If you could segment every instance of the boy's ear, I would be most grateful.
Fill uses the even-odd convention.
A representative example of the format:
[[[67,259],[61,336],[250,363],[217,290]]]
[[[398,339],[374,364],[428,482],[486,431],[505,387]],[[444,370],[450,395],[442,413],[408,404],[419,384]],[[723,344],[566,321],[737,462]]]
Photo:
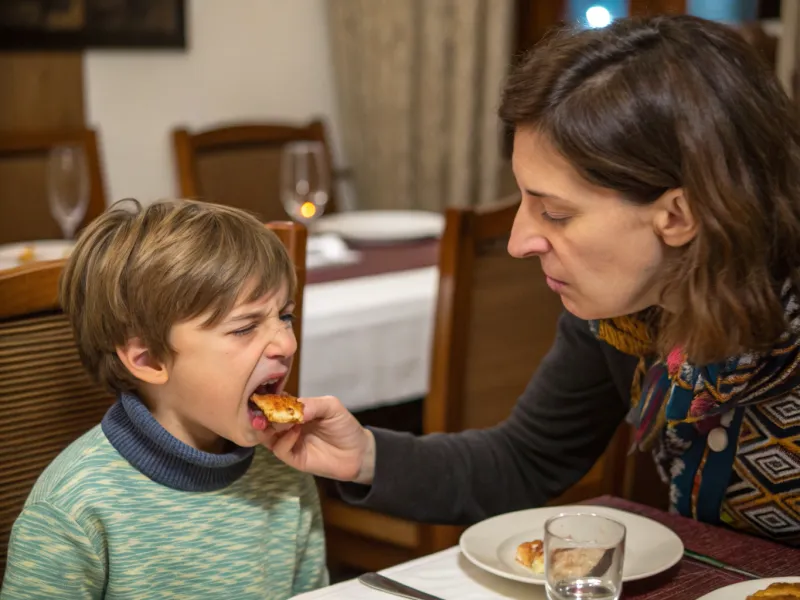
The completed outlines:
[[[132,375],[143,382],[155,385],[161,385],[167,383],[169,377],[167,365],[155,359],[150,351],[139,337],[130,338],[124,346],[117,347],[116,351],[117,355],[124,365]]]

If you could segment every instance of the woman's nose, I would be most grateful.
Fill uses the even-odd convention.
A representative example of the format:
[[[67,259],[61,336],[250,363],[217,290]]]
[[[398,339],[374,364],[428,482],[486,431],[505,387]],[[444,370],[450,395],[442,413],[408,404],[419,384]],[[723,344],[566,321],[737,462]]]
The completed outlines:
[[[550,243],[542,234],[540,230],[540,224],[529,206],[523,201],[517,211],[512,228],[508,244],[508,253],[515,258],[522,258],[544,254],[550,250]]]

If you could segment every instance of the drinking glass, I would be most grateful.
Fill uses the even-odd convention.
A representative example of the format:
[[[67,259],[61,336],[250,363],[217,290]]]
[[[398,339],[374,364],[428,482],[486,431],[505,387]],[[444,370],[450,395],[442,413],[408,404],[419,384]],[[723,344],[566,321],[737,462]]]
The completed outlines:
[[[282,149],[281,172],[281,198],[286,212],[292,219],[306,225],[323,214],[329,198],[330,182],[325,148],[321,142],[311,141],[288,142]]]
[[[89,180],[87,163],[83,149],[79,146],[65,145],[52,148],[48,155],[47,172],[48,200],[51,213],[59,224],[64,238],[69,240],[73,238],[78,227],[84,218],[87,210],[89,199]]]
[[[561,514],[548,520],[545,525],[544,549],[545,553],[545,572],[547,596],[551,600],[619,600],[622,589],[622,576],[626,533],[625,526],[614,520],[591,513]]]

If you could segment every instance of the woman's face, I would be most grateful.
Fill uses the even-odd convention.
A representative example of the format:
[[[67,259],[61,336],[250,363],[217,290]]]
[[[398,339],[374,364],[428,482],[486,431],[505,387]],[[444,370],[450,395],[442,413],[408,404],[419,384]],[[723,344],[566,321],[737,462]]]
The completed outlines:
[[[509,253],[518,258],[538,256],[550,287],[559,294],[566,309],[581,319],[599,319],[630,314],[659,303],[661,289],[659,276],[664,266],[666,246],[657,231],[663,214],[659,201],[643,207],[627,201],[617,192],[594,186],[581,177],[541,134],[532,129],[521,129],[516,132],[513,153],[513,168],[522,197],[508,245]]]

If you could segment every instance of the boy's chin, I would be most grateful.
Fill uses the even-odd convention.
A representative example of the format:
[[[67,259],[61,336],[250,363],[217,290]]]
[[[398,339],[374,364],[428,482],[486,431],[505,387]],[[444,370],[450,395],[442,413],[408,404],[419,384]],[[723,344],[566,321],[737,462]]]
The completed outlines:
[[[266,444],[270,440],[271,436],[265,431],[253,430],[249,435],[243,436],[244,438],[239,445],[243,447],[255,447]]]
[[[268,423],[265,429],[261,430],[250,425],[246,431],[241,432],[237,439],[229,440],[234,444],[241,447],[255,447],[260,445],[264,445],[272,439],[276,433],[280,434],[293,428],[295,424],[289,423],[285,424],[279,423]]]

